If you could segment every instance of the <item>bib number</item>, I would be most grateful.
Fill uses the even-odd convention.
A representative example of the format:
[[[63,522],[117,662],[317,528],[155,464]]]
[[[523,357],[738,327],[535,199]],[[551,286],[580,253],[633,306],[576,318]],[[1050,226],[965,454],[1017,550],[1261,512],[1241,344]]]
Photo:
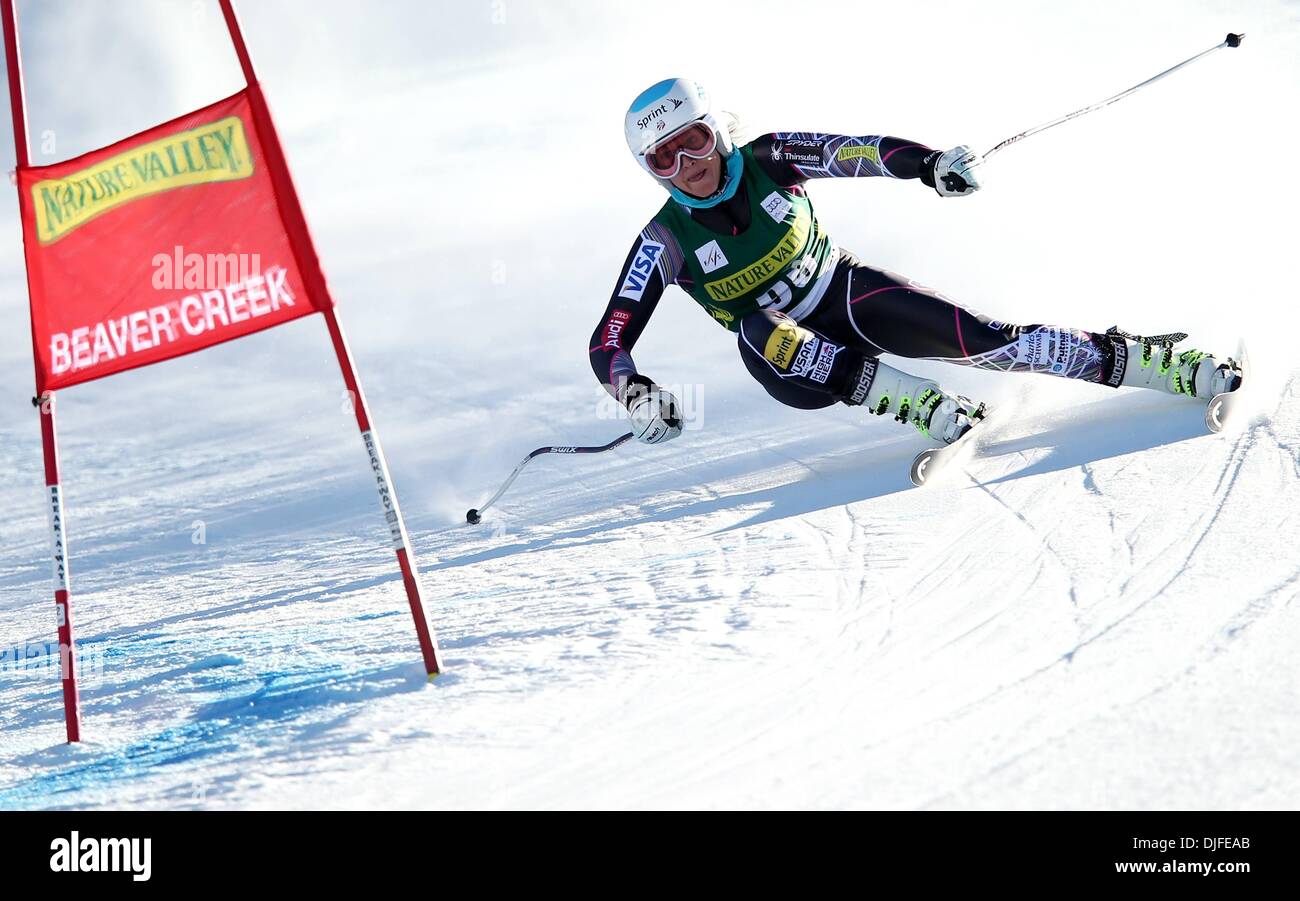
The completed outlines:
[[[757,301],[760,308],[774,307],[778,309],[783,309],[789,305],[793,297],[792,288],[782,279],[778,279]]]
[[[812,254],[807,254],[794,265],[786,276],[795,287],[801,289],[807,286],[812,279],[816,270],[817,264],[816,257]]]

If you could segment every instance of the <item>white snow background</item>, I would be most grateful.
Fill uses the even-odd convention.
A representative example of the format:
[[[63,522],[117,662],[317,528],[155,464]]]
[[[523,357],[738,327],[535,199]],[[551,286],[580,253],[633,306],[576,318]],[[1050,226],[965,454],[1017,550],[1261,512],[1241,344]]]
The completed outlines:
[[[426,684],[402,588],[323,324],[318,316],[192,356],[60,392],[59,412],[76,628],[84,661],[84,743],[64,745],[45,507],[15,193],[0,195],[0,652],[0,807],[523,807],[1254,808],[1298,805],[1300,603],[1296,241],[1300,5],[1295,2],[871,2],[614,4],[531,0],[354,3],[257,0],[240,9],[383,438],[448,669]],[[1194,344],[1226,353],[1247,337],[1256,369],[1258,415],[1234,436],[1204,436],[1197,406],[1168,396],[920,364],[954,389],[1017,408],[982,456],[944,487],[911,490],[905,467],[919,440],[893,423],[844,408],[808,413],[780,408],[743,371],[733,338],[672,288],[634,354],[643,372],[682,389],[696,419],[679,442],[592,457],[538,459],[479,528],[462,519],[536,445],[604,442],[621,433],[586,362],[587,341],[632,238],[664,198],[626,153],[620,123],[629,99],[660,77],[694,76],[759,132],[782,129],[887,134],[984,150],[1011,134],[1124,89],[1235,31],[1248,38],[1111,107],[1008,148],[986,166],[982,194],[946,201],[914,182],[813,182],[810,193],[839,244],[1003,320],[1190,333]],[[35,162],[66,159],[232,93],[241,83],[215,2],[47,0],[20,4]]]

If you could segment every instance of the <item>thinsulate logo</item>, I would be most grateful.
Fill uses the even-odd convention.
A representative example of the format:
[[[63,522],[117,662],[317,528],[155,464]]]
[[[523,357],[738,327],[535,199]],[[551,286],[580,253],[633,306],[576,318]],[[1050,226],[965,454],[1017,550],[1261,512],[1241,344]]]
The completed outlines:
[[[37,182],[32,188],[38,238],[41,244],[52,243],[103,213],[138,199],[179,188],[208,183],[245,179],[253,175],[254,165],[242,120],[233,116],[222,120],[168,136],[121,153],[65,177]]]

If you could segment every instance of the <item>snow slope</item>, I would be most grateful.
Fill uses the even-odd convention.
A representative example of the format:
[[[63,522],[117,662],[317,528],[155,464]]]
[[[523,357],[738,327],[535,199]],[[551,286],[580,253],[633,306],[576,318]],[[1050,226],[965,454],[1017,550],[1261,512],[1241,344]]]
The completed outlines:
[[[1262,149],[1294,146],[1296,124],[1272,113],[1299,84],[1297,4],[1096,4],[1065,9],[995,2],[962,39],[932,33],[935,14],[822,5],[861,26],[819,34],[827,96],[809,97],[779,67],[742,70],[744,46],[668,46],[647,60],[637,43],[656,23],[595,5],[515,2],[495,25],[446,6],[392,6],[352,30],[338,5],[296,28],[292,4],[260,3],[244,12],[378,421],[408,521],[449,672],[429,685],[322,324],[314,318],[191,357],[66,391],[59,397],[76,624],[86,665],[83,745],[64,746],[60,690],[46,649],[54,627],[23,287],[17,242],[0,254],[0,504],[0,646],[34,656],[0,670],[0,807],[1016,807],[1035,808],[1294,807],[1299,801],[1296,644],[1300,641],[1300,376],[1285,348],[1300,319],[1290,259],[1298,187],[1271,175]],[[1228,347],[1245,334],[1260,372],[1255,416],[1232,436],[1205,436],[1196,406],[1153,395],[926,365],[956,389],[1016,408],[965,473],[924,492],[906,482],[915,440],[897,426],[844,409],[805,414],[773,405],[740,367],[733,341],[679,293],[667,297],[635,354],[645,372],[680,389],[695,422],[673,445],[536,461],[479,528],[462,520],[534,445],[605,442],[622,431],[586,367],[585,342],[632,236],[662,200],[626,157],[616,123],[628,97],[661,74],[694,71],[763,130],[778,127],[889,133],[977,147],[1135,82],[1232,31],[1247,31],[1248,41],[1110,109],[1030,140],[990,163],[987,190],[969,201],[940,201],[912,183],[813,184],[819,214],[843,246],[1004,318],[1157,331],[1184,327],[1203,346]],[[682,4],[699,28],[762,40],[764,15],[736,24],[721,5]],[[190,75],[132,128],[211,99]],[[54,124],[67,154],[117,136],[74,116]],[[40,94],[59,61],[32,60],[33,111],[76,109],[72,99]],[[393,192],[336,179],[381,160]],[[31,47],[55,24],[32,9],[23,35]],[[563,189],[555,179],[576,165],[598,190]],[[1019,39],[993,59],[983,51],[1012,24]],[[872,42],[872,74],[856,45],[869,30],[894,38]],[[423,28],[439,36],[437,57],[409,35]],[[587,103],[556,102],[581,83]],[[950,102],[954,78],[970,102]]]

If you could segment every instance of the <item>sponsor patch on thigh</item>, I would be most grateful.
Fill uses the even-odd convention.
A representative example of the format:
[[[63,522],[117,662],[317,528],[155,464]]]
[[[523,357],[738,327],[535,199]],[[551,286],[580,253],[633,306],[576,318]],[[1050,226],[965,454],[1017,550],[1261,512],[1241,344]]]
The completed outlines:
[[[815,364],[813,364],[809,377],[814,381],[821,384],[826,384],[830,376],[836,355],[844,348],[825,341],[817,355]]]
[[[813,369],[818,350],[821,345],[821,339],[814,336],[809,340],[804,342],[800,348],[794,362],[793,371],[795,375],[806,376]]]
[[[786,320],[777,324],[766,343],[764,354],[766,360],[781,371],[789,371],[804,343],[818,340],[813,334],[790,320]]]

